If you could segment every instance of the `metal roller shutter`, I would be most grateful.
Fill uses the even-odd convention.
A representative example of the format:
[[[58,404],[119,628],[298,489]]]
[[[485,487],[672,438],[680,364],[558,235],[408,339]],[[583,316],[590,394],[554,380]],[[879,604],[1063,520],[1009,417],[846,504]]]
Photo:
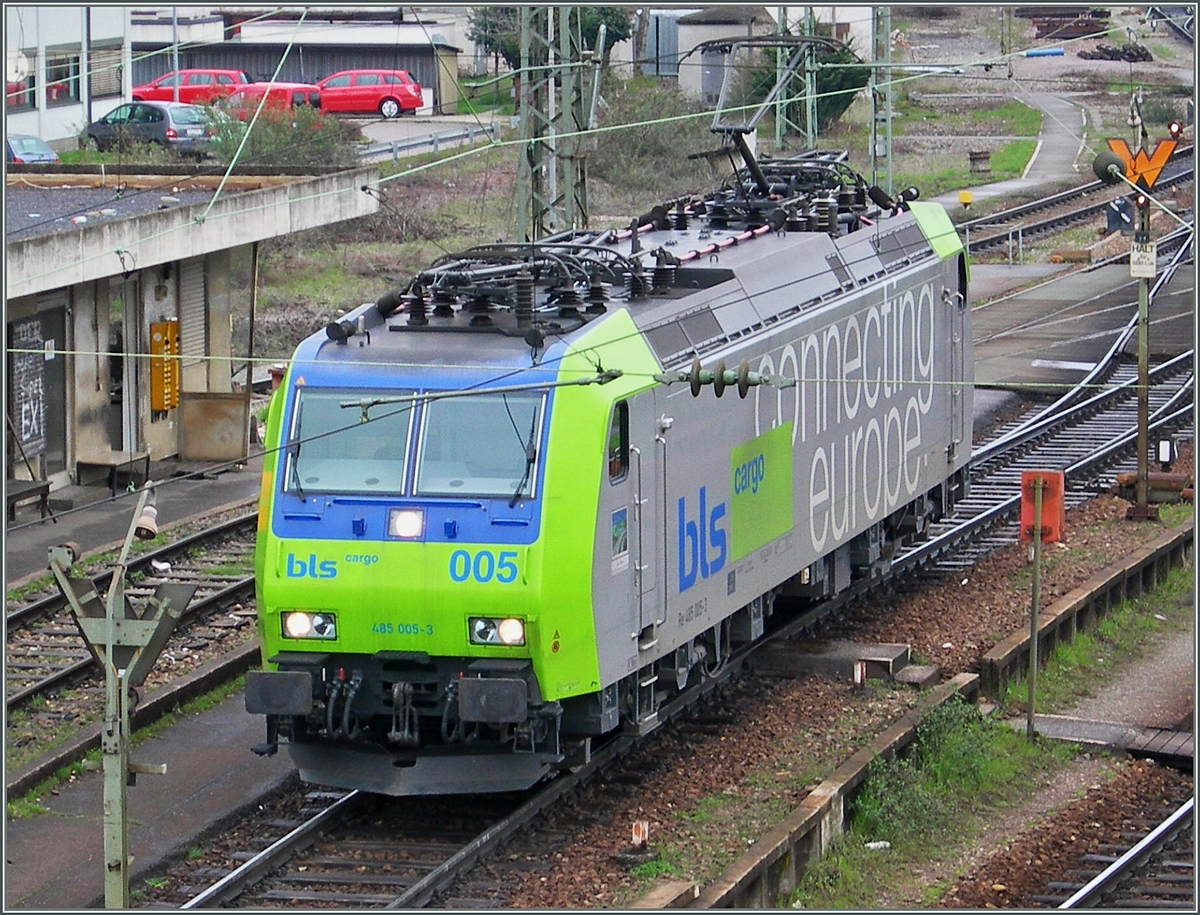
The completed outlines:
[[[183,368],[203,363],[207,353],[207,314],[205,265],[202,259],[183,263],[180,268],[179,335],[181,362]]]

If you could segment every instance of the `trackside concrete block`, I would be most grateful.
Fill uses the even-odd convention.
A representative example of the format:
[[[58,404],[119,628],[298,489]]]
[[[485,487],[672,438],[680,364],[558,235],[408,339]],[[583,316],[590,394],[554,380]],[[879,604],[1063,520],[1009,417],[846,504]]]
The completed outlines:
[[[698,896],[698,886],[694,881],[672,880],[656,886],[632,905],[631,908],[642,909],[663,909],[684,908]]]

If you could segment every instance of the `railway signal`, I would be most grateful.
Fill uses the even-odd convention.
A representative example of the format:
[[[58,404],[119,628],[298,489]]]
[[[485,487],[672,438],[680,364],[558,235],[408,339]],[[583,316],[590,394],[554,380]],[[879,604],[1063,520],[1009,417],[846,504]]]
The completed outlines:
[[[135,783],[137,774],[165,774],[166,766],[134,763],[129,760],[131,729],[131,687],[141,686],[197,588],[196,583],[162,582],[142,608],[135,608],[126,594],[126,572],[133,539],[152,539],[157,533],[153,483],[147,482],[140,497],[103,604],[89,577],[72,577],[67,573],[80,556],[78,545],[71,543],[50,547],[47,562],[74,616],[85,642],[105,671],[106,699],[104,723],[101,735],[104,781],[104,879],[106,908],[128,908],[130,903],[127,798],[127,788]]]
[[[1148,482],[1149,444],[1148,428],[1149,404],[1149,284],[1156,274],[1157,253],[1155,244],[1150,238],[1150,206],[1153,201],[1150,191],[1179,142],[1182,132],[1182,123],[1173,120],[1168,126],[1169,138],[1159,141],[1150,156],[1141,148],[1133,155],[1124,139],[1107,139],[1107,148],[1094,159],[1093,168],[1098,178],[1106,184],[1117,184],[1123,181],[1134,188],[1133,202],[1137,218],[1130,254],[1130,276],[1139,280],[1138,311],[1138,404],[1137,449],[1138,465],[1137,504],[1127,511],[1127,520],[1149,520],[1158,518],[1157,508],[1149,504]]]

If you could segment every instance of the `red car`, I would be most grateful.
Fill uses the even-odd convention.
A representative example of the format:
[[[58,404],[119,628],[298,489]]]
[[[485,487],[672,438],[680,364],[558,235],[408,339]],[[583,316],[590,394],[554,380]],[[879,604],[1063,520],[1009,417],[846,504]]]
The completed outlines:
[[[385,118],[392,118],[404,114],[414,114],[423,103],[421,86],[404,70],[362,69],[337,72],[317,82],[321,90],[322,106],[326,112],[378,113]]]
[[[218,108],[238,120],[245,121],[257,110],[260,101],[264,95],[268,98],[263,110],[283,110],[305,104],[321,111],[322,101],[320,89],[316,85],[285,82],[271,83],[252,83],[242,86],[219,103]]]
[[[213,104],[219,99],[228,95],[237,89],[251,82],[247,74],[240,70],[210,69],[186,69],[167,73],[151,82],[132,89],[132,101],[174,101],[174,89],[177,81],[179,85],[179,101],[188,104]]]

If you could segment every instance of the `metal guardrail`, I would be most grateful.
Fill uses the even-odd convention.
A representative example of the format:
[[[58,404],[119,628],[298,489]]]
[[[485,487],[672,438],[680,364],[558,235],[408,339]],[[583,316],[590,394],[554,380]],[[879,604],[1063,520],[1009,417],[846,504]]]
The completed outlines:
[[[487,125],[467,125],[460,128],[409,138],[377,143],[359,150],[359,158],[365,160],[389,154],[394,162],[398,160],[400,153],[431,146],[431,152],[438,152],[442,143],[450,143],[463,140],[472,145],[481,135],[493,141],[499,137],[499,124],[492,123]]]

